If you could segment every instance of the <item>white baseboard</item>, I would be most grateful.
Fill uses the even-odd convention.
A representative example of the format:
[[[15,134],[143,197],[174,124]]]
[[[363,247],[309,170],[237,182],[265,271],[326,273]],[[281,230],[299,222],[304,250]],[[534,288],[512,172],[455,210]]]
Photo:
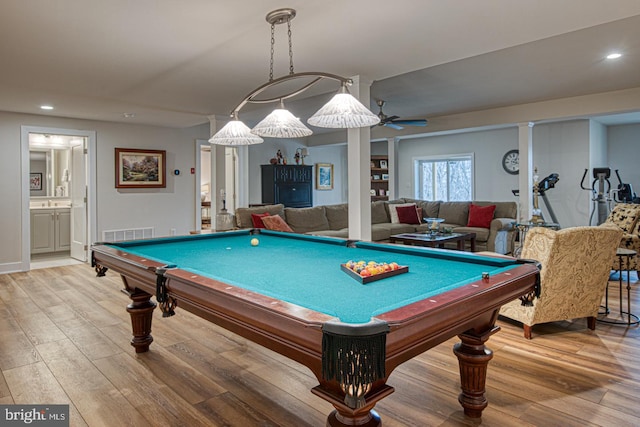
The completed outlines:
[[[26,271],[25,267],[22,262],[15,262],[13,263],[8,263],[0,264],[0,274],[5,274],[19,272]]]

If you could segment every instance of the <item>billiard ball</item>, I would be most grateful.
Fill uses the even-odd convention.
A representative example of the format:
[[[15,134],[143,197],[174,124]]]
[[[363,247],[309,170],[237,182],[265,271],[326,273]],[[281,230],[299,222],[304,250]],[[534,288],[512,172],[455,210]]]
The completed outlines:
[[[259,244],[259,240],[256,238],[252,238],[250,242],[252,246],[258,246]]]

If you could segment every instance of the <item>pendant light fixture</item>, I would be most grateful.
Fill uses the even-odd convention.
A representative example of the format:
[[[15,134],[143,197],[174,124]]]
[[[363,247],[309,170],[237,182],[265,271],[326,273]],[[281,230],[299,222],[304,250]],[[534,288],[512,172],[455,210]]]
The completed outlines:
[[[313,126],[328,128],[355,128],[372,126],[378,123],[380,119],[349,93],[347,87],[353,83],[351,79],[328,73],[320,72],[312,72],[294,73],[291,31],[291,21],[296,15],[296,10],[288,8],[275,10],[266,15],[266,20],[271,26],[271,49],[269,81],[256,89],[246,96],[231,113],[232,119],[209,140],[212,144],[227,145],[243,145],[256,144],[264,141],[261,137],[284,138],[298,138],[311,135],[312,131],[284,107],[284,100],[292,98],[302,93],[321,80],[334,80],[340,83],[340,90],[331,100],[307,120]],[[289,74],[276,79],[273,78],[273,61],[275,38],[275,26],[286,23],[288,28],[289,56]],[[239,112],[247,103],[274,103],[279,102],[279,107],[266,117],[251,130],[238,118]],[[261,93],[270,88],[295,79],[313,79],[300,88],[282,95],[266,99],[257,99]]]

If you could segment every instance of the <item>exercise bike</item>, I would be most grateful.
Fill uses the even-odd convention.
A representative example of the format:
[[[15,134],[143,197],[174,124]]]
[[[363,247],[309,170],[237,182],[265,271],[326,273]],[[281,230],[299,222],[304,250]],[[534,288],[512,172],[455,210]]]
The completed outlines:
[[[623,183],[620,177],[619,170],[616,168],[615,173],[619,182],[617,190],[612,190],[614,193],[614,200],[618,203],[629,203],[640,204],[640,198],[633,191],[631,184]]]

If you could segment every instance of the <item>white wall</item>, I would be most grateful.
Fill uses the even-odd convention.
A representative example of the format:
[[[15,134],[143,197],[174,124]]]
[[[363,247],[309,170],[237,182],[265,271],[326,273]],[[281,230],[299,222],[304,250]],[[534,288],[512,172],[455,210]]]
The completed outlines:
[[[398,147],[398,197],[415,197],[414,172],[413,164],[415,159],[420,157],[470,153],[474,153],[475,183],[475,200],[502,201],[516,201],[516,197],[512,195],[512,190],[518,188],[518,176],[505,173],[501,165],[502,157],[508,151],[518,147],[518,132],[516,127],[507,128],[428,137],[404,140],[399,141]]]
[[[607,131],[609,167],[611,167],[612,172],[618,168],[623,183],[630,183],[635,193],[640,193],[640,124],[625,125],[608,126]],[[617,177],[612,180],[613,187],[617,188],[618,183]]]
[[[518,176],[505,173],[500,162],[505,152],[518,147],[518,137],[517,126],[513,127],[401,140],[398,151],[398,171],[399,197],[415,197],[413,160],[418,157],[469,153],[474,153],[475,169],[475,200],[502,201],[518,201],[511,191],[518,188]],[[562,227],[568,227],[588,224],[591,204],[590,199],[590,192],[581,190],[579,185],[584,169],[591,167],[591,156],[602,152],[602,148],[590,149],[590,133],[592,129],[588,120],[574,120],[570,121],[534,125],[533,130],[533,153],[534,165],[538,167],[538,176],[542,179],[552,173],[559,173],[560,179],[555,188],[547,192],[547,197]],[[595,140],[602,144],[601,130],[594,127]],[[545,218],[550,220],[550,216],[544,202],[540,202]],[[383,143],[375,143],[374,149],[381,148]]]
[[[312,147],[306,147],[309,154],[304,160],[306,165],[314,165],[313,171],[314,187],[312,198],[314,206],[321,205],[344,203],[347,201],[347,178],[346,155],[346,144]],[[249,146],[249,204],[261,204],[261,178],[260,173],[261,165],[269,164],[269,160],[275,156],[280,149],[288,164],[295,164],[294,157],[297,148],[306,148],[297,140],[265,139],[265,143]],[[315,163],[330,163],[334,165],[334,190],[315,191]]]
[[[559,173],[559,180],[555,188],[547,192],[547,197],[555,212],[559,222],[563,228],[575,226],[588,225],[590,209],[590,192],[581,190],[580,183],[584,170],[591,168],[590,137],[590,124],[588,120],[576,120],[572,121],[534,125],[533,130],[533,163],[538,169],[540,180],[552,173]],[[542,201],[541,206],[545,219],[550,220],[546,207]],[[589,187],[590,181],[585,180],[585,184]]]
[[[10,270],[10,266],[21,262],[22,240],[21,231],[23,219],[21,208],[21,175],[29,171],[21,171],[21,125],[97,131],[97,163],[96,167],[97,185],[97,229],[99,238],[103,230],[137,227],[154,227],[157,235],[169,235],[172,228],[179,234],[184,234],[195,228],[195,212],[196,200],[194,175],[190,175],[190,168],[195,166],[194,140],[198,138],[208,138],[208,125],[184,129],[176,129],[152,126],[133,125],[0,112],[0,148],[3,154],[0,158],[0,201],[0,235],[11,244],[0,247],[0,272]],[[136,189],[116,190],[115,183],[114,147],[167,150],[167,187],[163,189]],[[172,175],[175,168],[182,172],[179,176]]]

